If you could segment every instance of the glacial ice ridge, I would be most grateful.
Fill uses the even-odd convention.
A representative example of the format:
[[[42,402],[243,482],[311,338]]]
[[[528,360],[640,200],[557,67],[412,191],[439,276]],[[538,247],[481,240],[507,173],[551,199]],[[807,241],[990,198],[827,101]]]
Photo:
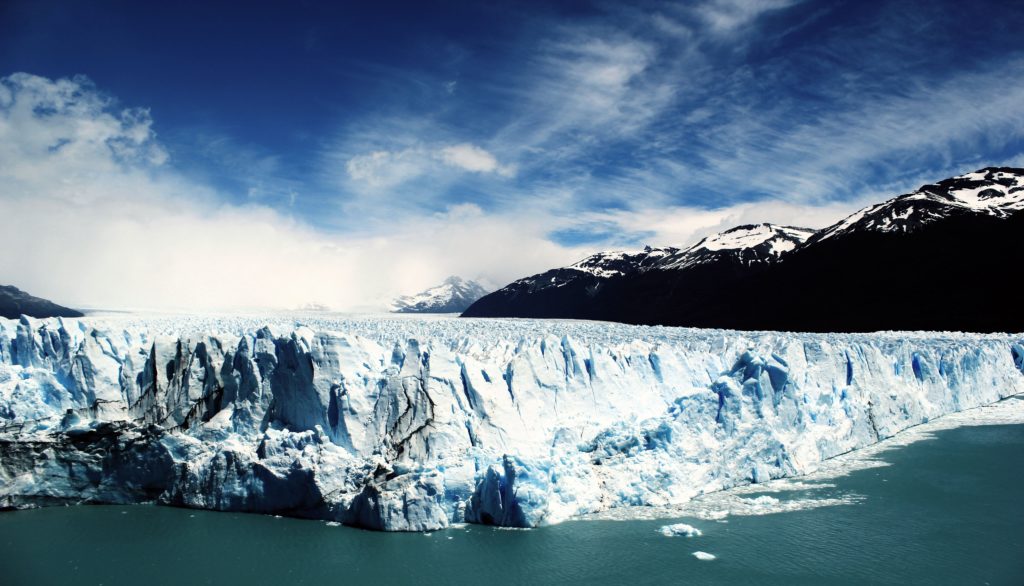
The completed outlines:
[[[1024,392],[1024,343],[1021,336],[917,333],[839,334],[761,333],[634,326],[595,322],[413,318],[349,318],[320,316],[222,317],[129,316],[0,320],[0,508],[16,508],[56,504],[155,502],[168,505],[308,517],[378,530],[430,531],[465,522],[527,528],[622,506],[675,506],[703,493],[812,472],[826,459],[877,442],[913,425]]]

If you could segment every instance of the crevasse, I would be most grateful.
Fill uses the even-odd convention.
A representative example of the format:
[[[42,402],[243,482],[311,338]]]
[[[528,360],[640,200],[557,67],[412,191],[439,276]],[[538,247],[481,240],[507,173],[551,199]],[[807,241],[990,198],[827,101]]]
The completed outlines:
[[[0,506],[7,508],[53,504],[155,502],[188,507],[272,513],[324,519],[380,530],[432,530],[463,522],[529,527],[617,507],[680,504],[704,492],[812,472],[822,460],[870,444],[931,419],[1024,392],[1024,345],[1020,336],[906,333],[861,335],[768,333],[640,327],[594,322],[397,318],[128,316],[0,322]]]

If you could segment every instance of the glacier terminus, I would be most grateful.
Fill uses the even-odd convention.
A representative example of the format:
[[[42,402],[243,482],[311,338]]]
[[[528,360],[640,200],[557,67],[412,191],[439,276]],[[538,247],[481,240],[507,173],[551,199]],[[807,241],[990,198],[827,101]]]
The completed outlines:
[[[675,505],[711,491],[813,472],[827,458],[870,445],[919,423],[1024,393],[1024,341],[1020,335],[944,333],[805,334],[652,327],[593,322],[417,317],[349,317],[341,315],[189,316],[130,314],[0,321],[0,508],[83,503],[154,503],[207,509],[258,512],[328,520],[376,530],[429,531],[460,523],[532,527],[620,507]]]

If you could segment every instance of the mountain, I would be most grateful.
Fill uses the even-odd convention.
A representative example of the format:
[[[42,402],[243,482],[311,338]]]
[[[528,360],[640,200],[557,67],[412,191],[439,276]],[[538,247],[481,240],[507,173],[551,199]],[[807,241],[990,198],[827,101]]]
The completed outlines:
[[[552,274],[567,274],[568,267],[517,281],[481,299],[463,314],[468,317],[534,317],[598,319],[630,323],[761,330],[840,331],[915,330],[1024,331],[1024,317],[1011,309],[1017,305],[1014,262],[1024,221],[1024,169],[988,168],[938,182],[864,209],[819,232],[765,225],[739,227],[707,238],[693,246],[644,265],[635,264],[608,274],[597,286],[542,288],[537,284]]]
[[[556,523],[572,516],[625,507],[676,507],[701,494],[815,471],[823,460],[870,445],[910,427],[970,408],[973,421],[987,410],[972,410],[1024,392],[1024,348],[1020,336],[899,334],[791,334],[650,328],[588,321],[383,319],[309,314],[299,321],[283,317],[170,316],[163,314],[120,319],[86,318],[75,323],[25,318],[0,323],[0,509],[80,503],[145,503],[314,518],[379,530],[430,531],[462,523],[524,527]],[[700,506],[716,519],[744,510],[735,497],[728,506]],[[1024,403],[1007,399],[992,409],[1021,413]]]
[[[13,286],[0,285],[0,316],[7,318],[14,319],[24,314],[33,317],[41,318],[50,317],[80,317],[84,315],[79,311],[58,305],[48,300],[33,296]]]
[[[913,233],[930,224],[954,218],[969,217],[988,217],[1006,219],[1024,209],[1024,169],[1006,168],[988,168],[924,186],[913,192],[864,209],[823,230],[812,238],[811,243],[860,232],[891,233]]]
[[[477,300],[487,294],[488,290],[475,281],[465,280],[456,276],[451,276],[440,285],[428,289],[415,295],[398,297],[393,303],[391,311],[397,313],[458,313],[464,311]]]
[[[746,272],[760,270],[778,261],[813,235],[813,230],[769,224],[740,226],[706,238],[686,249],[646,247],[642,252],[609,252],[595,254],[567,267],[553,270],[519,280],[483,298],[462,314],[467,317],[488,317],[503,316],[549,318],[598,319],[641,323],[646,321],[612,317],[626,314],[629,309],[620,306],[629,284],[646,284],[656,275],[655,281],[678,275],[691,275],[691,289],[703,284],[731,282]],[[641,307],[633,307],[638,314],[645,310]]]

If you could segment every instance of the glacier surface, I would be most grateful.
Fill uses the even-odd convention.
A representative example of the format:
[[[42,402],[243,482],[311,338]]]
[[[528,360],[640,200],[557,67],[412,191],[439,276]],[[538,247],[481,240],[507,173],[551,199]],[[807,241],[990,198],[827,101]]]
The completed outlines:
[[[208,509],[260,512],[323,519],[372,529],[426,531],[466,522],[526,528],[628,506],[672,507],[709,492],[814,472],[826,459],[879,442],[911,426],[1024,392],[1024,343],[1021,336],[918,333],[836,334],[761,333],[634,326],[595,322],[338,316],[334,315],[226,316],[125,315],[0,321],[0,508],[57,504],[150,502]]]

